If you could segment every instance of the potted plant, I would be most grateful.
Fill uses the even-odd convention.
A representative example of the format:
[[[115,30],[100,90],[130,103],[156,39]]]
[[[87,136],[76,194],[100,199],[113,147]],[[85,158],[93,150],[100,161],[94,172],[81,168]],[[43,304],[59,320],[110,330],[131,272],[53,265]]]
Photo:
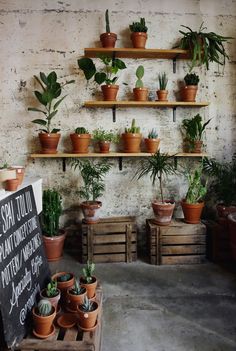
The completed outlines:
[[[185,198],[181,202],[182,209],[184,214],[184,222],[191,224],[196,224],[200,223],[201,214],[203,209],[204,205],[203,199],[207,192],[207,188],[206,181],[203,186],[202,177],[202,166],[191,172],[187,172],[188,185],[188,189]]]
[[[159,85],[159,91],[158,89],[156,93],[157,93],[158,101],[168,101],[167,97],[168,95],[168,90],[166,90],[167,85],[168,81],[168,79],[166,74],[165,72],[163,73],[158,75]]]
[[[139,153],[140,151],[140,146],[142,138],[142,134],[140,132],[140,127],[138,127],[137,128],[135,119],[133,119],[130,128],[125,128],[125,133],[122,134],[122,138],[124,146],[124,152],[131,153]]]
[[[146,175],[150,175],[151,180],[154,186],[158,179],[159,183],[161,199],[154,199],[152,202],[152,206],[154,213],[155,217],[154,222],[159,225],[163,225],[165,226],[170,224],[174,209],[175,205],[175,201],[164,199],[163,190],[163,178],[177,173],[174,165],[172,156],[164,153],[162,155],[159,150],[158,152],[143,161],[140,166],[136,173],[138,179]]]
[[[78,60],[79,67],[84,73],[86,79],[89,80],[94,77],[95,82],[101,86],[103,97],[105,101],[115,101],[116,99],[119,88],[119,86],[115,84],[117,82],[118,78],[116,75],[118,71],[126,68],[125,63],[121,60],[117,58],[113,60],[111,56],[100,56],[100,59],[104,65],[104,69],[97,71],[96,67],[92,60],[92,59],[84,57]]]
[[[93,224],[99,222],[99,215],[98,210],[102,207],[102,202],[97,200],[103,193],[105,189],[105,183],[104,178],[110,169],[112,165],[104,161],[100,161],[96,163],[88,159],[84,160],[73,159],[71,162],[71,166],[75,170],[78,168],[81,174],[84,185],[79,188],[78,193],[80,197],[86,199],[81,203],[81,207],[84,215],[84,222],[89,224]]]
[[[182,126],[184,131],[186,135],[185,140],[187,141],[188,145],[189,151],[193,153],[201,153],[202,151],[203,140],[202,140],[206,127],[209,123],[211,120],[210,118],[206,123],[202,123],[202,117],[198,114],[193,117],[194,118],[188,119],[184,119],[182,123]]]
[[[43,200],[42,198],[43,206],[42,215],[41,219],[42,225],[43,239],[46,255],[49,262],[59,260],[62,256],[63,249],[66,236],[65,230],[59,228],[59,221],[62,211],[62,206],[61,204],[62,200],[61,196],[57,190],[53,189],[47,189],[43,191]]]
[[[1,190],[4,186],[7,191],[16,191],[19,184],[19,180],[17,179],[16,170],[10,169],[8,164],[7,163],[3,163],[0,167],[0,188]]]
[[[141,65],[137,67],[136,74],[137,80],[135,86],[135,87],[133,90],[134,96],[134,100],[139,101],[147,101],[148,99],[148,88],[145,88],[143,83],[142,79],[144,75],[144,67]]]
[[[141,48],[141,49],[145,48],[146,43],[147,39],[147,33],[148,29],[145,22],[145,18],[140,18],[140,21],[138,22],[134,22],[129,26],[131,33],[131,37],[132,43],[134,48]]]
[[[62,272],[55,273],[52,277],[53,280],[57,282],[57,286],[58,288],[61,292],[61,303],[65,305],[66,305],[67,295],[67,293],[68,289],[72,288],[74,284],[75,278],[74,279],[74,274],[72,273],[62,271]]]
[[[160,140],[160,138],[158,138],[158,134],[156,130],[156,129],[153,128],[148,134],[148,137],[144,139],[145,144],[146,148],[146,151],[153,154],[157,152],[159,148]]]
[[[100,35],[100,40],[104,48],[114,48],[117,39],[117,35],[116,34],[111,32],[110,28],[109,17],[109,13],[108,9],[106,9],[105,16],[106,28],[106,32]]]
[[[190,72],[195,66],[205,65],[208,71],[210,62],[215,62],[224,67],[226,59],[229,59],[225,49],[224,44],[228,42],[228,40],[233,39],[232,37],[225,37],[221,35],[217,34],[213,32],[203,32],[208,28],[204,27],[202,23],[198,31],[193,31],[190,27],[182,25],[182,27],[186,28],[186,31],[181,30],[179,31],[183,36],[180,41],[179,47],[182,49],[189,49],[191,53],[192,57],[192,61],[190,67]]]
[[[100,128],[93,131],[93,140],[96,142],[98,142],[99,148],[101,153],[109,153],[110,148],[110,144],[111,142],[118,143],[119,141],[119,136],[111,131],[106,131]]]
[[[33,307],[32,313],[33,317],[34,328],[33,331],[34,335],[40,338],[44,338],[49,337],[49,336],[54,334],[55,330],[55,327],[53,326],[53,322],[55,318],[56,314],[56,312],[55,307],[47,300],[43,299],[38,302],[37,307]]]
[[[75,280],[74,286],[67,291],[67,309],[68,309],[74,312],[77,312],[78,308],[79,305],[82,304],[87,293],[86,288],[81,286],[79,281]]]
[[[98,303],[95,301],[90,301],[86,296],[83,303],[84,304],[79,305],[78,309],[79,325],[80,329],[81,329],[85,331],[90,331],[96,328],[97,324],[97,320],[99,308]]]
[[[41,299],[44,299],[49,300],[52,305],[53,307],[54,305],[56,312],[57,310],[58,304],[60,299],[61,293],[57,286],[57,281],[51,279],[51,280],[47,285],[47,287],[40,292]]]
[[[42,106],[41,108],[31,107],[28,108],[28,111],[32,111],[37,112],[44,114],[45,119],[36,119],[32,121],[32,122],[41,126],[39,136],[40,143],[42,148],[42,153],[49,154],[56,153],[60,137],[59,133],[60,129],[51,127],[52,120],[56,115],[58,111],[59,106],[66,96],[64,96],[58,100],[56,100],[60,97],[63,87],[69,84],[74,83],[74,80],[67,81],[63,84],[58,82],[56,72],[52,70],[46,77],[46,73],[40,72],[40,77],[34,76],[35,80],[38,82],[42,89],[42,92],[34,91],[35,96],[38,101]]]
[[[194,73],[188,73],[184,78],[184,79],[186,86],[181,90],[182,100],[186,102],[195,102],[196,100],[196,96],[198,88],[199,78],[199,76]]]
[[[91,137],[91,136],[87,130],[83,127],[77,127],[74,132],[70,134],[70,137],[72,145],[73,148],[72,153],[88,153],[88,149]]]
[[[83,269],[83,274],[80,278],[80,283],[82,287],[86,288],[88,298],[91,299],[95,298],[96,295],[97,279],[93,274],[95,270],[95,264],[92,262],[87,261],[87,263],[85,267]]]
[[[9,169],[11,170],[15,170],[16,174],[16,178],[17,178],[19,182],[19,187],[22,183],[24,178],[25,172],[25,168],[24,166],[14,165],[12,167],[11,165]]]

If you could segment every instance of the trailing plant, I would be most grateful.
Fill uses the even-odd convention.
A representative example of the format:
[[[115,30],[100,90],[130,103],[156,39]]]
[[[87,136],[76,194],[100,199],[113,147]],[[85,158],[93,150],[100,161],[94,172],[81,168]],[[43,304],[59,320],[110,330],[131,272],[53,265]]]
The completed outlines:
[[[125,129],[125,133],[139,134],[140,132],[140,127],[138,127],[137,128],[135,119],[132,119],[131,127],[130,128],[126,127]]]
[[[162,90],[166,90],[167,85],[168,81],[168,79],[166,74],[165,72],[163,73],[158,75],[159,85],[159,89]]]
[[[148,29],[145,22],[145,18],[140,18],[140,21],[138,22],[134,22],[130,25],[129,26],[131,32],[145,32],[145,34],[148,30]]]
[[[105,84],[110,85],[115,84],[119,78],[115,75],[117,74],[119,70],[122,70],[126,68],[126,67],[125,63],[121,60],[116,58],[117,59],[112,60],[112,57],[103,55],[99,57],[102,62],[105,66],[104,67],[101,71],[97,71],[96,67],[92,59],[88,58],[85,57],[78,60],[78,63],[79,67],[84,73],[86,79],[89,80],[93,77],[94,77],[95,82],[100,85],[105,82]]]
[[[109,33],[111,32],[110,28],[109,17],[109,13],[108,9],[106,9],[105,16],[106,28],[106,32]]]
[[[194,73],[189,73],[191,74],[187,74],[184,78],[184,80],[187,86],[190,85],[194,85],[194,86],[198,85],[199,81],[199,76]]]
[[[202,117],[198,114],[191,119],[184,119],[182,123],[182,126],[186,134],[186,137],[189,142],[192,147],[194,143],[194,141],[198,140],[201,141],[206,127],[209,123],[211,120],[210,118],[206,123],[202,123]]]
[[[89,134],[88,130],[83,127],[78,127],[75,129],[75,133],[78,134]]]
[[[163,180],[164,178],[177,173],[177,169],[176,171],[173,161],[173,157],[165,153],[161,154],[159,150],[155,154],[149,157],[142,162],[141,163],[139,168],[135,174],[135,176],[139,179],[144,176],[149,175],[152,181],[153,187],[158,179],[159,183],[160,191],[161,195],[161,200],[163,204],[164,202],[163,191]]]
[[[58,111],[59,106],[66,96],[66,95],[56,101],[60,97],[63,87],[67,85],[76,82],[73,80],[67,81],[63,84],[58,82],[56,72],[52,71],[47,76],[44,72],[40,72],[40,78],[34,75],[35,80],[38,82],[42,89],[42,92],[34,91],[35,96],[39,103],[43,106],[42,109],[31,107],[28,108],[28,111],[39,112],[45,115],[45,119],[36,119],[31,122],[44,127],[39,129],[39,130],[46,133],[56,133],[61,130],[56,128],[51,129],[51,121],[56,115]]]
[[[60,282],[64,282],[69,281],[72,277],[70,273],[64,273],[66,274],[61,274],[61,275],[57,277],[57,281]]]
[[[44,234],[51,237],[59,234],[59,219],[61,215],[62,211],[62,200],[61,196],[57,190],[53,189],[48,189],[43,191],[43,201],[42,222],[42,226]]]
[[[52,305],[50,301],[45,299],[41,299],[38,304],[37,306],[38,310],[38,314],[41,316],[49,316],[52,312]]]
[[[136,71],[136,75],[137,79],[135,86],[137,88],[143,88],[144,85],[142,79],[144,75],[144,68],[141,64],[140,67],[139,65]]]
[[[76,280],[75,281],[74,286],[70,291],[71,294],[76,295],[81,295],[84,291],[85,293],[85,288],[84,288],[80,286],[80,282]]]
[[[87,261],[87,263],[86,267],[83,268],[83,278],[87,283],[91,283],[93,279],[93,277],[92,276],[95,270],[95,264],[92,262]]]
[[[150,132],[149,130],[148,137],[148,139],[157,139],[158,138],[158,134],[156,129],[153,128]]]
[[[92,300],[89,300],[87,296],[85,296],[83,304],[80,305],[80,309],[84,312],[90,312],[94,310],[95,308],[94,304]]]
[[[110,171],[111,165],[105,161],[100,161],[96,163],[88,159],[84,160],[72,159],[71,162],[71,167],[75,170],[78,168],[81,173],[84,185],[85,186],[81,186],[77,192],[81,198],[83,198],[87,201],[96,201],[103,193],[105,189],[105,184],[104,179],[105,175]]]
[[[100,128],[93,131],[93,138],[94,140],[99,142],[100,141],[107,141],[117,143],[119,142],[119,135],[116,134],[111,131],[106,131]]]
[[[224,66],[226,61],[229,57],[226,52],[224,45],[229,40],[234,38],[230,37],[226,37],[217,34],[213,32],[203,32],[208,28],[204,27],[202,23],[198,31],[193,31],[190,27],[182,25],[182,27],[186,28],[186,31],[180,30],[179,32],[184,36],[180,41],[179,47],[182,49],[190,49],[192,52],[192,62],[190,66],[190,71],[196,66],[205,65],[208,71],[210,62],[215,62],[220,65]]]
[[[59,292],[58,291],[57,286],[57,282],[55,280],[51,280],[51,282],[47,284],[46,292],[46,296],[49,297],[53,297],[57,296]]]
[[[202,171],[203,169],[202,164],[200,167],[196,169],[191,173],[192,172],[187,172],[188,186],[187,194],[186,195],[185,199],[186,203],[191,204],[195,204],[199,202],[199,201],[203,199],[207,192],[207,181],[203,186],[202,177]]]

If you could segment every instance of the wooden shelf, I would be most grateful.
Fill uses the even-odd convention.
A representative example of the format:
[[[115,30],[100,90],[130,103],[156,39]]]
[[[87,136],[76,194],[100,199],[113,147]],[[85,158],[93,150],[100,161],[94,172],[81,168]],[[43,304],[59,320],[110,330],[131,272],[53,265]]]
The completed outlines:
[[[171,108],[176,107],[205,107],[209,105],[209,102],[193,102],[171,101],[164,102],[158,101],[128,101],[130,100],[124,101],[105,101],[99,100],[95,101],[91,100],[93,101],[86,101],[84,104],[85,107],[94,108],[98,108],[127,107],[167,107]]]

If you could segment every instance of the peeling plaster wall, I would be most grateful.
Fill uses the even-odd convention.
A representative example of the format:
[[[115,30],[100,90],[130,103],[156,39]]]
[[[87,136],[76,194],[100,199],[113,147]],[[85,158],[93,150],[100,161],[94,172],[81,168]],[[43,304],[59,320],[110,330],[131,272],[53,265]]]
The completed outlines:
[[[201,79],[198,101],[210,100],[210,107],[203,109],[177,109],[177,122],[173,123],[171,109],[122,109],[117,111],[117,122],[113,124],[110,110],[102,109],[84,109],[83,101],[99,98],[98,87],[92,83],[86,84],[83,73],[78,70],[77,60],[83,53],[83,48],[99,46],[99,36],[104,30],[104,9],[109,8],[112,31],[118,34],[117,47],[130,47],[128,24],[140,17],[145,17],[149,28],[148,48],[172,48],[178,40],[181,23],[197,30],[203,21],[210,31],[236,37],[235,23],[236,17],[236,0],[214,0],[153,0],[123,1],[93,0],[89,1],[75,0],[60,1],[50,0],[0,0],[0,70],[1,74],[0,87],[0,139],[0,159],[11,164],[27,164],[27,174],[42,176],[44,187],[54,186],[62,191],[64,199],[65,214],[62,221],[69,223],[80,219],[81,215],[77,207],[79,200],[75,192],[81,180],[68,166],[67,171],[63,172],[61,162],[53,159],[33,161],[27,158],[29,154],[39,149],[36,128],[30,121],[39,115],[27,111],[27,106],[34,106],[35,102],[32,92],[36,87],[33,76],[41,71],[48,72],[54,69],[62,80],[75,78],[76,84],[66,87],[67,97],[62,105],[55,121],[62,128],[62,139],[59,147],[60,151],[70,149],[69,133],[76,127],[83,125],[91,131],[99,126],[122,132],[135,116],[144,136],[153,127],[158,129],[161,140],[161,152],[174,152],[181,151],[182,140],[179,127],[183,119],[195,115],[198,111],[205,119],[212,118],[207,131],[206,152],[220,160],[225,159],[229,160],[236,149],[236,101],[236,72],[235,68],[236,52],[235,38],[227,47],[230,58],[225,67],[224,74],[218,72],[218,65],[212,64],[208,73],[203,67],[195,70]],[[123,161],[123,170],[119,172],[117,160],[112,160],[113,168],[107,177],[106,191],[102,199],[103,203],[101,216],[122,215],[137,215],[139,225],[142,230],[146,219],[151,216],[150,200],[157,195],[148,178],[137,181],[131,180],[140,160],[132,159]],[[120,85],[119,99],[130,98],[135,79],[135,70],[140,63],[145,67],[144,83],[151,89],[151,96],[155,97],[158,72],[167,71],[169,78],[169,100],[175,99],[179,84],[188,70],[187,62],[178,60],[176,75],[172,71],[172,62],[167,60],[141,60],[125,59],[128,69],[122,72],[120,82],[130,82],[129,86]],[[178,200],[185,194],[186,184],[181,176],[170,179],[169,192]],[[194,163],[191,159],[188,164]]]

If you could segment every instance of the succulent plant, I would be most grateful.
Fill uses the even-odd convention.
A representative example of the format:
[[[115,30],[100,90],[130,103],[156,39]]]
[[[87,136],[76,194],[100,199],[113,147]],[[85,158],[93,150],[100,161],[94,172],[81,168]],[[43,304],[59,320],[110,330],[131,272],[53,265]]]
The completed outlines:
[[[70,273],[67,273],[63,274],[57,277],[57,281],[62,282],[63,282],[67,281],[71,279],[71,274]]]
[[[167,82],[168,84],[168,79],[166,73],[164,73],[166,72],[162,73],[158,75],[159,85],[159,89],[162,90],[166,90]]]
[[[158,138],[158,134],[156,129],[153,128],[150,132],[149,130],[148,137],[148,139],[154,139]]]
[[[82,127],[78,127],[75,129],[75,133],[78,134],[89,134],[88,130],[86,128]]]
[[[46,293],[47,297],[52,297],[57,296],[59,292],[58,291],[57,286],[57,282],[55,280],[51,280],[50,284],[49,282],[46,289]]]
[[[75,280],[74,286],[70,291],[71,293],[75,295],[79,295],[83,293],[85,290],[84,288],[80,286],[80,282],[77,280]]]
[[[146,28],[145,18],[140,18],[140,22],[133,22],[129,27],[132,33],[133,32],[145,32],[145,34],[148,30],[147,26]]]
[[[92,279],[92,275],[95,270],[95,264],[92,262],[87,261],[87,263],[86,267],[83,268],[83,277],[87,283],[91,283],[93,278]]]
[[[136,127],[135,123],[136,125],[136,123],[135,119],[132,119],[131,127],[129,128],[125,128],[125,133],[129,133],[136,134],[140,133],[140,127]]]
[[[144,85],[142,79],[144,75],[144,68],[141,64],[140,67],[139,65],[136,71],[136,75],[137,79],[135,86],[137,88],[143,88]]]
[[[106,32],[109,33],[111,32],[110,29],[109,17],[109,13],[108,9],[106,9],[105,16],[106,28]]]
[[[37,308],[38,306],[38,314],[41,316],[49,316],[52,312],[52,306],[51,302],[45,299],[41,299],[39,302]]]
[[[184,78],[184,80],[187,86],[190,85],[198,85],[199,81],[199,76],[194,73],[189,73],[191,74],[187,74]]]
[[[87,296],[85,296],[83,304],[80,305],[80,309],[84,312],[90,312],[94,310],[94,306],[93,301],[90,301]]]

